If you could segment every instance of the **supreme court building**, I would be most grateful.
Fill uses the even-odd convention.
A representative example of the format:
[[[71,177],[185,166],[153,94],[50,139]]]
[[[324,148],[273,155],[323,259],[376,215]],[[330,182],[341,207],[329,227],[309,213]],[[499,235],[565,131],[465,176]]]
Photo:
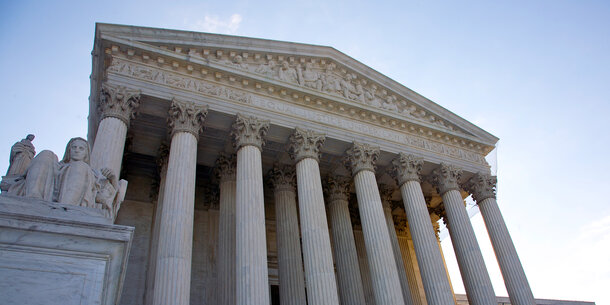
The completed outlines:
[[[495,199],[495,180],[485,159],[499,139],[413,91],[331,47],[212,34],[97,23],[93,52],[88,139],[92,147],[91,164],[97,168],[110,168],[130,183],[115,223],[135,227],[120,304],[152,305],[265,305],[269,304],[296,305],[448,305],[456,303],[438,240],[438,219],[447,224],[470,305],[497,305],[496,297],[463,200],[472,194],[484,218],[512,305],[534,305],[535,301],[514,246]]]

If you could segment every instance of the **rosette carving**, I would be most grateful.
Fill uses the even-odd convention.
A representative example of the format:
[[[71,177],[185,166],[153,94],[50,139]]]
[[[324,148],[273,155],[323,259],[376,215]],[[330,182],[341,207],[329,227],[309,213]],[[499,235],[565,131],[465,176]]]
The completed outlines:
[[[235,181],[236,177],[236,160],[235,155],[227,155],[221,153],[219,157],[216,161],[216,165],[214,171],[215,176],[219,179],[221,183],[228,181]]]
[[[341,176],[328,176],[325,180],[323,186],[327,199],[327,203],[339,200],[345,201],[349,201],[351,181],[351,179],[347,177]]]
[[[472,195],[474,200],[479,203],[488,198],[496,198],[496,191],[497,177],[482,173],[478,172],[464,185],[466,191],[467,191]]]
[[[296,182],[296,174],[294,168],[291,166],[284,166],[276,165],[268,172],[268,182],[271,187],[276,191],[290,191],[295,192]]]
[[[461,178],[462,170],[455,166],[441,163],[439,167],[434,170],[431,175],[429,180],[438,190],[438,192],[441,196],[448,191],[453,190],[459,190],[460,188],[458,184],[459,179]]]
[[[375,172],[376,164],[375,164],[378,158],[380,152],[380,148],[368,144],[353,142],[352,147],[346,151],[347,156],[344,160],[344,163],[347,168],[351,170],[354,176],[359,172],[363,170],[367,170]]]
[[[290,145],[289,149],[291,157],[297,162],[303,159],[308,158],[312,158],[319,162],[319,152],[321,147],[325,140],[325,134],[315,132],[311,130],[305,130],[297,127],[294,132],[290,137]]]
[[[135,117],[135,113],[140,104],[140,90],[131,89],[123,86],[117,86],[103,83],[98,104],[98,110],[101,115],[102,120],[107,117],[114,117],[119,119],[127,125],[129,125],[131,119]]]
[[[415,156],[411,154],[400,153],[392,162],[391,174],[396,180],[397,184],[400,186],[405,183],[409,181],[415,181],[420,182],[420,172],[423,165],[423,158]]]
[[[242,146],[252,145],[262,149],[262,145],[264,144],[264,137],[268,131],[270,122],[267,120],[260,120],[253,116],[248,117],[238,114],[236,120],[233,124],[231,134],[234,138],[234,145],[236,150],[239,150]]]
[[[199,133],[203,130],[203,123],[208,112],[208,106],[200,106],[190,102],[182,101],[174,98],[169,109],[168,125],[171,131],[172,136],[179,132],[187,132],[192,134],[197,138],[199,137]]]

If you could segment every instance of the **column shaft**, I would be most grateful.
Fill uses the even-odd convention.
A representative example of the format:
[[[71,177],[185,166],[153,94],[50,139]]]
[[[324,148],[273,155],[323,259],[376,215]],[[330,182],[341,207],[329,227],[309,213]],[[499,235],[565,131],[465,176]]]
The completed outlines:
[[[179,305],[189,305],[190,290],[194,203],[196,168],[197,140],[193,134],[186,132],[176,132],[172,138],[163,198],[163,211],[161,215],[161,227],[157,257],[154,296],[154,305],[172,304]]]
[[[511,303],[515,305],[531,305],[535,304],[535,300],[517,253],[495,198],[491,197],[485,199],[478,204],[485,223],[501,270]]]
[[[363,232],[359,230],[354,230],[354,236],[358,258],[363,288],[365,299],[367,305],[375,305],[375,299],[373,290],[372,285],[368,262],[368,258],[366,253],[366,249]]]
[[[405,267],[399,245],[395,227],[394,222],[392,215],[392,210],[390,206],[386,207],[388,208],[384,208],[384,213],[390,237],[390,240],[395,261],[402,291],[403,297],[405,304],[410,305],[414,304],[413,299],[409,285],[406,272]]]
[[[95,169],[110,168],[114,174],[118,176],[120,172],[124,149],[127,131],[127,126],[125,122],[115,117],[105,117],[100,123],[97,131],[95,140],[91,155],[91,166]]]
[[[261,155],[260,149],[252,145],[245,145],[240,148],[237,153],[236,194],[236,285],[237,294],[236,305],[269,305],[269,296],[265,221]]]
[[[163,199],[165,186],[165,182],[167,170],[167,163],[161,166],[158,198],[153,211],[153,220],[150,241],[150,248],[149,253],[146,283],[146,289],[144,301],[145,305],[153,305],[154,287],[156,271],[157,256],[161,229],[161,219],[163,204]]]
[[[411,294],[414,305],[427,305],[423,284],[421,280],[420,271],[415,258],[415,253],[412,244],[407,237],[399,237],[398,240],[400,249]]]
[[[328,203],[329,209],[329,216],[331,224],[331,229],[335,254],[335,260],[337,271],[338,282],[341,304],[344,305],[362,305],[366,304],[365,299],[361,276],[358,263],[358,258],[349,210],[347,200],[336,199]]]
[[[218,305],[235,305],[235,288],[236,284],[235,273],[235,264],[236,258],[235,254],[236,240],[235,242],[236,234],[235,212],[236,200],[236,180],[222,179],[219,186],[220,190],[218,242],[217,270],[218,282]]]
[[[404,304],[400,283],[391,244],[388,230],[382,208],[380,196],[374,173],[369,170],[362,170],[354,175],[354,183],[357,195],[358,203],[369,264],[375,298],[376,305],[389,305]]]
[[[465,287],[469,304],[476,305],[491,305],[496,304],[496,297],[479,247],[459,190],[451,189],[442,194],[445,210],[447,215],[449,231],[458,262],[459,267]]]
[[[286,188],[278,189],[276,187],[275,193],[276,227],[278,255],[278,263],[280,286],[280,303],[288,305],[305,305],[306,301],[304,275],[299,234],[298,219],[296,203],[296,195],[294,191]]]
[[[319,169],[317,161],[312,158],[303,158],[296,165],[298,198],[301,221],[301,229],[303,249],[303,255],[307,288],[308,304],[338,305],[339,301],[332,258],[332,254],[329,234]]]
[[[454,302],[449,282],[445,273],[443,262],[430,219],[421,187],[420,183],[414,180],[410,180],[403,183],[400,188],[406,212],[409,227],[412,237],[416,254],[416,258],[420,269],[427,301],[429,305],[445,305],[454,304]]]

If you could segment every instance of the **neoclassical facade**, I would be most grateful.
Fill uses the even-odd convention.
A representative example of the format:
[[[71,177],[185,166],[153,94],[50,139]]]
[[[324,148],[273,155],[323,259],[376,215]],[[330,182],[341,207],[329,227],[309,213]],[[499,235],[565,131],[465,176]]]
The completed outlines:
[[[456,304],[438,240],[438,222],[441,218],[448,227],[470,305],[496,305],[496,297],[463,200],[472,194],[484,218],[512,305],[535,305],[534,298],[495,198],[496,180],[484,158],[499,139],[411,90],[330,47],[231,36],[105,24],[98,24],[94,41],[88,140],[92,144],[91,166],[112,169],[130,184],[115,223],[136,227],[120,304],[174,305],[203,304],[238,305],[252,304],[331,305],[445,305]]]

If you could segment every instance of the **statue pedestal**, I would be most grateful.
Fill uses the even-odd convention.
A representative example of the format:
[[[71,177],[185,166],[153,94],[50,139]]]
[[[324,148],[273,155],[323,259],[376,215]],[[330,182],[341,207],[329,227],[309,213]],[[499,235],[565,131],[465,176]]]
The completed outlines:
[[[112,224],[112,220],[102,216],[101,211],[94,209],[6,195],[0,195],[0,275],[0,303],[28,305],[40,304],[83,305],[114,305],[119,303],[134,228]]]

